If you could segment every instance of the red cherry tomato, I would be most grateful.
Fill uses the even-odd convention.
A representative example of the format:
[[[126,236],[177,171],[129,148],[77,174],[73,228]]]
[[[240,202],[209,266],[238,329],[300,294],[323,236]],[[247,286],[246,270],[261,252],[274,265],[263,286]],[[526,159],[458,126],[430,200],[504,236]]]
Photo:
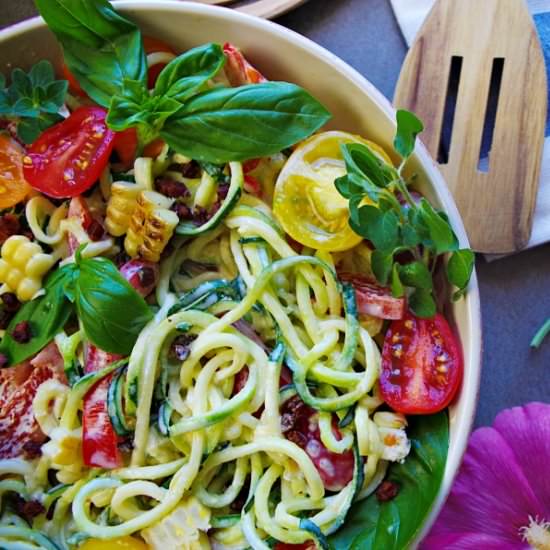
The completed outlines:
[[[321,440],[317,411],[305,404],[297,395],[284,402],[281,408],[281,425],[285,437],[299,446],[308,454],[319,473],[325,488],[330,491],[341,491],[353,478],[355,459],[352,449],[339,454],[329,451],[323,444]],[[337,439],[341,439],[341,434],[335,422],[333,422],[333,432]]]
[[[81,87],[79,83],[64,62],[62,65],[62,71],[64,79],[68,81],[70,91],[74,94],[81,97],[88,97],[85,91]]]
[[[161,40],[147,36],[143,36],[143,44],[146,55],[157,52],[166,52],[176,55],[176,52],[167,44]],[[153,88],[160,73],[167,63],[158,63],[149,67],[148,72],[148,87]]]
[[[460,345],[443,315],[437,314],[433,319],[421,319],[408,312],[404,319],[393,322],[386,334],[382,354],[382,370],[380,380],[381,396],[396,411],[407,414],[430,414],[444,409],[452,400],[460,386],[463,370],[463,360]]]
[[[341,280],[349,282],[353,285],[355,290],[358,310],[359,314],[367,314],[378,318],[394,320],[402,319],[406,311],[406,301],[404,297],[398,298],[392,296],[390,289],[384,288],[371,281],[369,278],[358,274],[343,272],[339,272],[338,275]]]
[[[118,157],[123,169],[127,170],[133,167],[134,161],[136,157],[136,153],[138,144],[138,140],[136,128],[132,127],[120,132],[116,132],[113,148]]]
[[[94,184],[107,164],[113,145],[115,134],[107,126],[105,121],[106,110],[100,107],[81,107],[74,111],[68,118],[44,131],[30,147],[24,161],[24,176],[29,184],[46,195],[56,198],[66,198],[80,195]]]
[[[258,197],[260,197],[262,193],[261,186],[260,182],[253,176],[248,174],[244,174],[244,186],[246,191]]]

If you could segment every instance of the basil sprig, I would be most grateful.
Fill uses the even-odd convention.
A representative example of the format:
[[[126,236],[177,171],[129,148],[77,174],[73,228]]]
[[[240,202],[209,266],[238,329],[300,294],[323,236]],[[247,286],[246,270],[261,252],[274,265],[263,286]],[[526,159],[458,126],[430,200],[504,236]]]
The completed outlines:
[[[146,63],[139,29],[132,23],[119,15],[106,0],[36,0],[38,9],[63,46],[66,64],[90,97],[109,109],[107,122],[112,129],[119,131],[136,126],[141,146],[160,136],[176,151],[200,161],[222,163],[270,155],[297,143],[317,130],[329,120],[330,114],[319,102],[301,88],[287,83],[271,82],[236,88],[208,88],[208,83],[225,65],[224,53],[218,44],[205,44],[182,54],[170,62],[161,72],[151,93],[147,88]]]
[[[140,81],[145,87],[147,76],[147,65],[139,29],[135,24],[120,16],[107,0],[34,0],[38,10],[63,47],[65,62],[85,92],[100,105],[108,107],[112,98],[121,90],[124,79]]]
[[[61,331],[75,309],[87,338],[100,349],[112,353],[128,355],[131,351],[140,332],[153,315],[146,302],[123,277],[113,263],[105,258],[83,259],[78,250],[75,263],[57,269],[45,282],[45,294],[25,304],[12,319],[0,344],[0,352],[7,356],[10,364],[17,364],[37,353]],[[11,334],[17,324],[24,321],[30,322],[31,339],[26,343],[20,343],[14,340]]]
[[[445,213],[436,211],[426,199],[415,200],[403,177],[403,168],[414,149],[416,137],[423,129],[421,121],[412,113],[402,110],[397,112],[397,130],[393,146],[402,159],[400,166],[396,168],[386,162],[366,145],[358,144],[343,145],[342,149],[347,171],[346,175],[336,180],[335,184],[340,194],[349,200],[349,224],[356,233],[371,241],[375,249],[372,255],[372,269],[379,283],[391,287],[393,295],[401,298],[410,287],[409,307],[419,317],[432,317],[436,312],[433,277],[439,255],[451,254],[446,266],[446,275],[449,282],[458,288],[452,298],[458,300],[465,292],[473,270],[475,257],[471,249],[460,249],[458,240]],[[364,204],[367,197],[369,204]]]
[[[14,69],[11,74],[11,83],[7,87],[5,77],[0,73],[0,117],[5,117],[14,121],[17,126],[17,135],[25,143],[32,143],[43,130],[58,122],[63,118],[59,113],[64,101],[68,85],[67,80],[55,80],[53,68],[50,62],[46,60],[42,60],[34,65],[27,74],[19,68]]]
[[[65,289],[72,279],[72,269],[68,266],[57,270],[49,276],[44,285],[45,294],[24,304],[10,322],[0,343],[0,352],[8,358],[9,364],[18,364],[33,356],[49,343],[65,324],[71,315],[72,307],[65,293]],[[12,334],[17,324],[25,321],[29,323],[31,337],[28,342],[20,343],[13,339]]]

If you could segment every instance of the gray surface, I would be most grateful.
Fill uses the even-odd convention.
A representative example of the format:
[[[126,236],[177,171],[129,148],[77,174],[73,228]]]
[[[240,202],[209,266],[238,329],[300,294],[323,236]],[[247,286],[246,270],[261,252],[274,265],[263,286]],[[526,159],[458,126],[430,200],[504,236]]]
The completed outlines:
[[[500,409],[534,400],[550,401],[550,340],[538,351],[529,350],[529,342],[534,332],[550,314],[550,244],[489,264],[479,258],[477,266],[481,289],[484,339],[483,371],[476,425],[490,424]],[[388,0],[311,0],[303,6],[279,19],[280,23],[316,41],[346,61],[368,78],[387,96],[391,98],[405,52],[405,46],[392,14]],[[31,0],[0,0],[0,28],[35,14]]]

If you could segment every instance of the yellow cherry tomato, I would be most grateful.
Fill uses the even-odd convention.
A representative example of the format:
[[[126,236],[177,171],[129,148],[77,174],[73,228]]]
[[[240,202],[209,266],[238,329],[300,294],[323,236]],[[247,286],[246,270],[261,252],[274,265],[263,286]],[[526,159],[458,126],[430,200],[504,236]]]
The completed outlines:
[[[10,208],[23,200],[31,190],[31,188],[24,179],[23,170],[23,160],[25,152],[22,146],[8,135],[4,133],[0,133],[0,209]]]
[[[286,163],[277,180],[274,193],[273,204],[274,215],[287,233],[296,241],[306,246],[331,252],[351,249],[363,239],[350,228],[348,222],[349,212],[347,199],[341,196],[334,185],[336,179],[346,174],[346,169],[341,150],[341,144],[359,143],[366,145],[386,162],[391,164],[391,160],[383,149],[375,143],[349,133],[338,131],[328,131],[313,136],[301,143],[294,151]]]
[[[144,542],[136,538],[129,536],[125,536],[117,538],[104,540],[100,539],[87,539],[79,548],[79,550],[148,550],[148,545]]]

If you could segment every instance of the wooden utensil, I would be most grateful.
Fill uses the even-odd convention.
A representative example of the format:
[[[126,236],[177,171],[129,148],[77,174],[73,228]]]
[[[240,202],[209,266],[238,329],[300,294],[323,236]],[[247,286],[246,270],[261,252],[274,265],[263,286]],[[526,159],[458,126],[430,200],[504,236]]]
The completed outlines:
[[[437,0],[408,54],[402,68],[394,99],[396,107],[412,110],[424,121],[426,128],[421,138],[434,158],[438,160],[463,218],[473,250],[487,253],[509,253],[523,248],[529,240],[539,179],[547,108],[547,87],[544,59],[533,22],[523,0]],[[480,169],[480,153],[486,117],[494,107],[494,95],[498,98],[487,172]],[[447,155],[442,148],[449,134],[451,139]],[[453,118],[453,88],[457,92]],[[452,131],[443,129],[450,124]],[[490,88],[494,92],[489,100]]]

